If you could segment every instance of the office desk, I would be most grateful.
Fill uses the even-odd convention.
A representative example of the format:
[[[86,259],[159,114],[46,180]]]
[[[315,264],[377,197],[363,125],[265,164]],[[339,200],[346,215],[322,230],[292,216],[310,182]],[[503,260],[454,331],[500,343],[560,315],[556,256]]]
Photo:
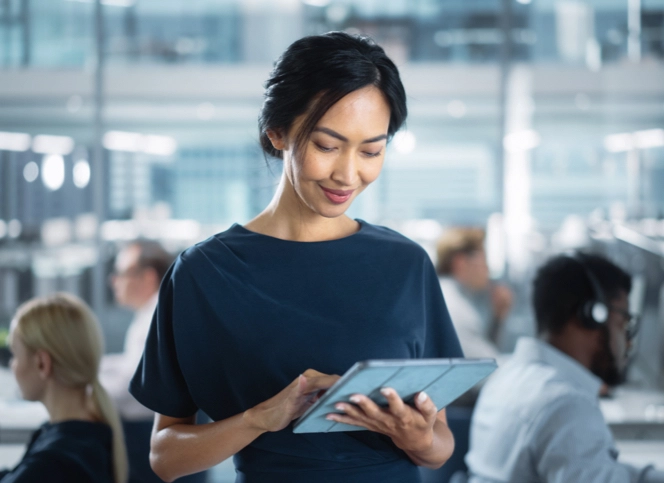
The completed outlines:
[[[637,466],[653,464],[660,470],[664,470],[664,392],[626,387],[615,390],[613,397],[600,400],[600,407],[616,441],[617,448],[620,452],[619,459]]]

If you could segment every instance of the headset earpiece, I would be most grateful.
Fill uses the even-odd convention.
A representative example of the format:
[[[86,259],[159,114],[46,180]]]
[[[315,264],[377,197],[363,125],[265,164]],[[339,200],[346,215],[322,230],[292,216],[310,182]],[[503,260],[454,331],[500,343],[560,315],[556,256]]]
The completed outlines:
[[[593,293],[593,298],[582,305],[579,316],[581,320],[586,327],[594,329],[608,321],[609,315],[609,311],[603,291],[599,282],[595,276],[583,260],[579,254],[569,256],[574,260],[582,267],[587,279],[590,283]]]
[[[582,310],[583,311],[582,318],[585,324],[593,328],[598,324],[603,324],[607,322],[609,314],[608,307],[602,301],[593,300],[585,303]]]

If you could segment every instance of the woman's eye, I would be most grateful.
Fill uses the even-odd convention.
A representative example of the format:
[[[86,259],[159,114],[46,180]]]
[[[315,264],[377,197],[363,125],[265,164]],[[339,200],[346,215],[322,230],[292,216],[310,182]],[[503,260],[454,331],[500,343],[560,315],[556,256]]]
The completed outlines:
[[[315,145],[320,151],[325,152],[331,152],[334,148],[324,146],[320,144],[316,143],[314,143]]]
[[[364,154],[368,157],[378,157],[381,153],[383,151],[379,151],[377,152],[365,152]]]

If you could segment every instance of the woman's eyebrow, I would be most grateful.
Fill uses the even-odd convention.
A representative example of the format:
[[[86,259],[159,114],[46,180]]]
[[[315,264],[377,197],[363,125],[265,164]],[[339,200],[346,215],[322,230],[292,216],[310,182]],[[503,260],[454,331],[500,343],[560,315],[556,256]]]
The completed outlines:
[[[348,142],[348,139],[344,136],[331,129],[323,127],[316,127],[312,132],[321,132],[329,135],[344,142]],[[362,141],[361,144],[371,143],[379,141],[387,138],[387,134],[381,134],[381,135]]]

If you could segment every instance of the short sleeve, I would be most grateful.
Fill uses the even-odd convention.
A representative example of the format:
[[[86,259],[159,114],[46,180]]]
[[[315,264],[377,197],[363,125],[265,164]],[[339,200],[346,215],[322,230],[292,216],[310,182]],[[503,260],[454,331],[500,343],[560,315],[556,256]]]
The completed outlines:
[[[157,413],[172,417],[188,417],[195,413],[198,409],[192,398],[180,366],[174,333],[174,288],[178,270],[182,270],[181,258],[178,258],[165,275],[160,288],[158,303],[152,320],[143,355],[130,384],[129,391],[140,403]]]
[[[426,256],[424,261],[423,274],[423,292],[426,323],[426,331],[423,358],[460,358],[465,357],[446,305],[437,275],[430,259]]]

